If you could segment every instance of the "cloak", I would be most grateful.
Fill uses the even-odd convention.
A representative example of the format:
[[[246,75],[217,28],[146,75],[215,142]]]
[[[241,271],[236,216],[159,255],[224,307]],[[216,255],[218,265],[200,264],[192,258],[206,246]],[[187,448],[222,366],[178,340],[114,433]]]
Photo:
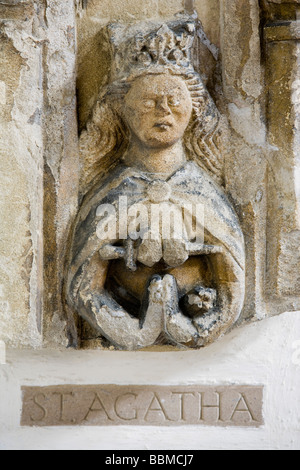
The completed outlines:
[[[242,310],[244,299],[245,277],[245,259],[244,240],[237,216],[222,188],[217,185],[212,178],[195,163],[190,161],[172,175],[166,181],[171,189],[168,199],[170,203],[182,207],[186,204],[196,205],[201,203],[204,208],[204,243],[221,247],[223,252],[212,255],[212,264],[217,288],[220,298],[219,309],[206,317],[197,321],[198,339],[198,346],[204,345],[206,337],[212,334],[218,337],[236,321]],[[100,239],[97,230],[99,226],[99,206],[106,204],[114,205],[118,215],[119,196],[127,196],[128,207],[138,203],[149,204],[148,189],[158,177],[132,168],[121,166],[116,169],[106,180],[92,190],[83,202],[74,226],[68,267],[67,290],[68,303],[80,314],[79,299],[81,290],[92,260],[102,247],[111,242],[109,234],[106,239]],[[105,266],[108,262],[103,260],[103,277],[106,276]],[[118,243],[118,235],[113,241]],[[88,313],[81,315],[87,318]],[[102,289],[106,281],[103,279]],[[100,322],[94,320],[94,325]],[[105,331],[100,328],[106,337]],[[179,337],[175,340],[180,343]]]

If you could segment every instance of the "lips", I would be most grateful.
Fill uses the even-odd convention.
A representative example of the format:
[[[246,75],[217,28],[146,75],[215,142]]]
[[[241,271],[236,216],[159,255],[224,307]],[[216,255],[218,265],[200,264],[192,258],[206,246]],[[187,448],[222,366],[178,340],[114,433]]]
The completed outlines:
[[[172,126],[173,128],[173,124],[169,123],[171,122],[164,121],[163,122],[159,122],[154,125],[154,127],[159,129],[162,130],[167,130],[171,128]]]

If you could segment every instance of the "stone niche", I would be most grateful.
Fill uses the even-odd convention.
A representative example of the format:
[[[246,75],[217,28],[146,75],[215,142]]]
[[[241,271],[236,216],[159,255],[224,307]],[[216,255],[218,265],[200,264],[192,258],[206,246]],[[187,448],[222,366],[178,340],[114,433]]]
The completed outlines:
[[[156,349],[197,348],[207,345],[235,327],[289,311],[300,310],[300,261],[299,58],[299,0],[197,0],[193,1],[83,0],[2,0],[0,4],[0,123],[1,192],[0,263],[0,339],[10,346],[37,348]],[[135,193],[155,204],[176,199],[176,204],[198,202],[208,208],[203,221],[204,239],[196,246],[161,243],[136,245],[132,242],[101,243],[89,226],[88,217],[101,203],[114,204],[113,194],[130,197]],[[144,118],[141,110],[139,125],[134,128],[139,102],[145,91],[144,106],[161,106],[172,87],[185,96],[183,115],[198,122],[195,128],[187,121],[180,137],[169,145],[166,138],[174,124],[163,114],[156,127],[170,158],[164,155],[147,168],[150,147],[131,147]],[[177,94],[173,103],[165,104],[177,117],[181,110]],[[129,84],[133,60],[139,70]],[[116,112],[124,121],[116,123]],[[166,77],[166,68],[173,71]]]

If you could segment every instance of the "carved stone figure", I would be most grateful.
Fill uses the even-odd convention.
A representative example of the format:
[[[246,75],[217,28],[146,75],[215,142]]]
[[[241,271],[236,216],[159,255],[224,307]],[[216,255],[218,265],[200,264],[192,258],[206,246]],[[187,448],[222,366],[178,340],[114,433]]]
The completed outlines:
[[[195,28],[194,22],[181,20],[160,27],[146,26],[143,32],[127,30],[121,34],[119,25],[110,26],[110,38],[115,58],[112,80],[101,96],[81,137],[81,153],[84,157],[82,185],[87,189],[74,227],[70,256],[68,261],[67,300],[70,307],[81,316],[97,331],[119,349],[134,350],[157,344],[169,344],[179,347],[198,348],[211,343],[227,331],[239,317],[244,303],[245,265],[244,242],[238,219],[221,186],[222,170],[221,158],[215,140],[217,133],[219,114],[199,75],[194,70],[191,59]]]

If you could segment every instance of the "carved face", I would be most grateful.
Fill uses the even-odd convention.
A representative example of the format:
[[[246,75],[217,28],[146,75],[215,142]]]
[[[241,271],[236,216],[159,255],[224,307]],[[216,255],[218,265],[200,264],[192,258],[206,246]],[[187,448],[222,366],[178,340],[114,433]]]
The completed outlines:
[[[183,79],[179,77],[165,74],[167,75],[150,75],[136,79],[125,98],[125,103],[124,116],[133,138],[137,139],[145,146],[149,148],[165,148],[171,146],[177,142],[182,138],[191,118],[192,110],[192,102],[190,94]]]

